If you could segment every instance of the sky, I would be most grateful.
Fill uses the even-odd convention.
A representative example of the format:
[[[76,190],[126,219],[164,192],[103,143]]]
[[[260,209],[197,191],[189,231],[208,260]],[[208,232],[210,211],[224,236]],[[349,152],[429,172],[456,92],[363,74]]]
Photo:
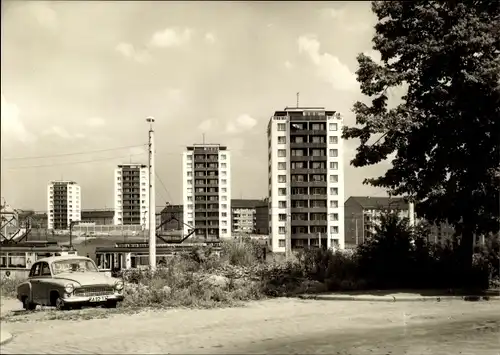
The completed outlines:
[[[12,207],[44,211],[47,207],[47,183],[52,180],[74,180],[82,186],[82,209],[113,208],[113,173],[117,164],[130,162],[147,163],[148,126],[145,120],[149,115],[155,117],[156,157],[156,205],[181,203],[182,194],[181,155],[186,146],[203,142],[226,145],[232,153],[232,198],[260,199],[267,195],[267,124],[274,111],[296,105],[298,91],[301,106],[321,106],[341,113],[347,126],[355,123],[352,107],[357,100],[364,100],[356,80],[357,56],[361,52],[378,57],[372,46],[375,20],[368,2],[236,2],[60,1],[46,2],[2,1],[1,29],[1,194]],[[349,165],[358,143],[350,140],[344,144],[345,198],[354,195],[385,196],[384,191],[362,184],[364,178],[382,175],[390,165],[386,162],[373,167],[355,168]]]

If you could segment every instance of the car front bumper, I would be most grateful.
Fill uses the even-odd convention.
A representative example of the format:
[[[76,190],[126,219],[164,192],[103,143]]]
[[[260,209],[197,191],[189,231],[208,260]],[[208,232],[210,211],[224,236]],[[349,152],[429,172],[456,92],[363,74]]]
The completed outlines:
[[[91,305],[95,304],[96,305],[103,304],[109,302],[120,302],[124,300],[124,295],[116,293],[115,294],[96,296],[84,296],[68,295],[66,294],[63,298],[65,303],[69,305],[75,305],[86,304]]]

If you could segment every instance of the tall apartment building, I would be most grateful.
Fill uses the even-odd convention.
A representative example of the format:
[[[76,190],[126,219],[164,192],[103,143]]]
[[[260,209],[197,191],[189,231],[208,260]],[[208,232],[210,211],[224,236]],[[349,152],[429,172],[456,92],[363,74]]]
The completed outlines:
[[[196,236],[211,239],[231,237],[231,192],[230,153],[226,147],[215,144],[197,144],[188,147],[183,154],[182,164],[183,178],[183,217],[185,234],[189,232],[191,225],[196,231]]]
[[[145,229],[149,229],[149,172],[146,165],[138,164],[121,164],[115,170],[114,178],[115,196],[115,202],[114,225],[143,225]]]
[[[81,221],[81,188],[75,181],[51,181],[47,188],[48,200],[47,228],[50,230],[65,230],[69,229],[71,221]]]
[[[276,111],[269,121],[268,128],[268,138],[269,216],[269,231],[271,250],[275,252],[285,252],[287,244],[290,249],[317,245],[321,242],[322,246],[344,249],[344,215],[343,210],[344,192],[343,143],[341,138],[342,120],[338,113],[320,108],[287,108],[282,111]]]

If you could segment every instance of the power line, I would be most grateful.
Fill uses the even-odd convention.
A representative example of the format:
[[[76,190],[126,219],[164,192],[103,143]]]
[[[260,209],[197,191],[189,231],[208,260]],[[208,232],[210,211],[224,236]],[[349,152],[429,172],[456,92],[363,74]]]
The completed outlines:
[[[124,156],[107,157],[107,158],[94,159],[83,161],[73,162],[45,164],[39,165],[23,166],[19,167],[7,168],[4,170],[19,170],[23,169],[40,168],[57,166],[74,165],[80,164],[97,162],[109,160],[122,159],[128,158],[132,156],[144,155],[146,153],[140,153],[138,154],[131,154]]]
[[[155,170],[155,174],[163,188],[166,192],[168,197],[169,197],[170,201],[172,200],[172,197],[169,192],[165,185],[162,181],[158,174],[157,174]]]
[[[96,150],[85,151],[70,153],[64,153],[52,155],[38,156],[24,157],[20,157],[4,158],[4,160],[20,160],[39,159],[57,157],[67,156],[78,155],[90,154],[94,153],[111,151],[125,149],[140,147],[143,147],[147,145],[143,144],[140,144],[142,145],[136,145],[126,146],[111,148]]]

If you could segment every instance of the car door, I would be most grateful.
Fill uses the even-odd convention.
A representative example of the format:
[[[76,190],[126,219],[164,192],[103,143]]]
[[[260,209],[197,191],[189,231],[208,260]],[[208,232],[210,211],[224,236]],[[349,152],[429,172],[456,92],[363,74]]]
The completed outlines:
[[[40,281],[41,267],[41,263],[37,262],[32,266],[32,267],[30,271],[29,279],[31,287],[31,299],[33,303],[39,304],[39,301],[40,297],[38,296],[39,290]]]
[[[38,287],[39,294],[40,300],[40,304],[49,305],[50,295],[49,295],[52,284],[52,276],[50,268],[48,262],[41,262],[41,269],[39,282]]]

